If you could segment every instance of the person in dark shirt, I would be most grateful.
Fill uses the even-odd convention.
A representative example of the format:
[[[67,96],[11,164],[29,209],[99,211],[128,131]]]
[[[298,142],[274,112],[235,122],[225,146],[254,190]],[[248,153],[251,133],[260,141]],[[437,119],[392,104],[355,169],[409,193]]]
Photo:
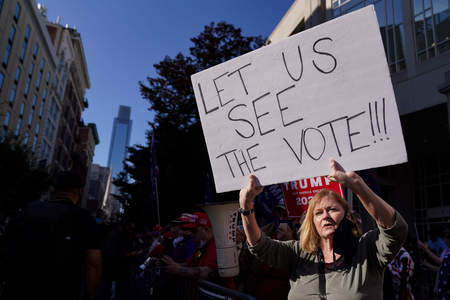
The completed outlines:
[[[76,205],[81,198],[84,181],[81,175],[72,171],[67,171],[56,174],[55,191],[55,199],[51,201],[35,201],[26,206],[18,217],[10,223],[6,231],[6,237],[8,252],[7,278],[4,293],[1,299],[45,299],[49,300],[64,299],[79,299],[82,291],[86,299],[95,299],[95,291],[100,278],[101,268],[101,261],[100,242],[95,221],[87,212]],[[81,287],[83,271],[84,275],[85,287]]]

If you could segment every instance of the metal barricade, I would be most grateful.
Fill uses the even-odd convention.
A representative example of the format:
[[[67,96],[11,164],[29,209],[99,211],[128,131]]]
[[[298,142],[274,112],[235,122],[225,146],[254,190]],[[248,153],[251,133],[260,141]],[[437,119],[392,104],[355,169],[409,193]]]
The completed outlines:
[[[198,283],[198,300],[214,300],[218,299],[223,300],[255,300],[255,298],[247,294],[242,293],[232,289],[224,287],[220,285],[204,280],[198,280],[197,285]]]

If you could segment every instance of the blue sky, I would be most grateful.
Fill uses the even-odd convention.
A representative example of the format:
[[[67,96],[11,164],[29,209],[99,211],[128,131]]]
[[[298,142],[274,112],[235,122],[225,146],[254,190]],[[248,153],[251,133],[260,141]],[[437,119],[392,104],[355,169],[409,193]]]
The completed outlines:
[[[133,123],[130,145],[145,144],[145,132],[148,128],[147,122],[152,119],[152,113],[147,110],[148,106],[139,94],[138,81],[145,81],[147,76],[156,77],[153,65],[159,62],[167,55],[172,57],[180,52],[187,54],[191,45],[190,38],[198,35],[203,29],[204,25],[214,22],[225,21],[241,28],[244,35],[261,35],[266,39],[295,0],[132,0],[126,1],[110,0],[37,0],[48,8],[47,18],[51,21],[55,21],[57,16],[61,16],[61,24],[76,28],[81,34],[86,56],[91,85],[86,95],[89,101],[89,107],[83,114],[83,121],[96,123],[101,143],[96,148],[94,162],[106,166],[112,129],[113,118],[117,115],[119,105],[127,105],[132,107],[131,116]]]

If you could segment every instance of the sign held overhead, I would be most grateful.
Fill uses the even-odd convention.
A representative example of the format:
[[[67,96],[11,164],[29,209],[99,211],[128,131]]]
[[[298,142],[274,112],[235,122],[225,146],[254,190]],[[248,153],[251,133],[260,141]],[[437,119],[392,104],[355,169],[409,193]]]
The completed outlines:
[[[249,174],[254,173],[263,185],[285,182],[329,174],[329,158],[333,157],[348,169],[359,170],[407,162],[407,157],[396,103],[377,20],[373,6],[369,6],[318,26],[195,74],[191,78],[214,176],[217,193],[239,189],[247,183]]]

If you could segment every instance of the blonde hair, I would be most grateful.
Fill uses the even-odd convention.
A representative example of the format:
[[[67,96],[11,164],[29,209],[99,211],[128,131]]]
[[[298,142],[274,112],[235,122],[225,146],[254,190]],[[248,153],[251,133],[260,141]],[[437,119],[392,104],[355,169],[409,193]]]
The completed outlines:
[[[320,243],[320,237],[318,233],[314,224],[314,211],[315,207],[323,198],[327,196],[336,200],[342,207],[346,211],[350,210],[348,204],[340,195],[333,191],[327,189],[323,189],[317,193],[311,200],[300,229],[300,246],[303,251],[309,253],[315,253],[318,251]]]

